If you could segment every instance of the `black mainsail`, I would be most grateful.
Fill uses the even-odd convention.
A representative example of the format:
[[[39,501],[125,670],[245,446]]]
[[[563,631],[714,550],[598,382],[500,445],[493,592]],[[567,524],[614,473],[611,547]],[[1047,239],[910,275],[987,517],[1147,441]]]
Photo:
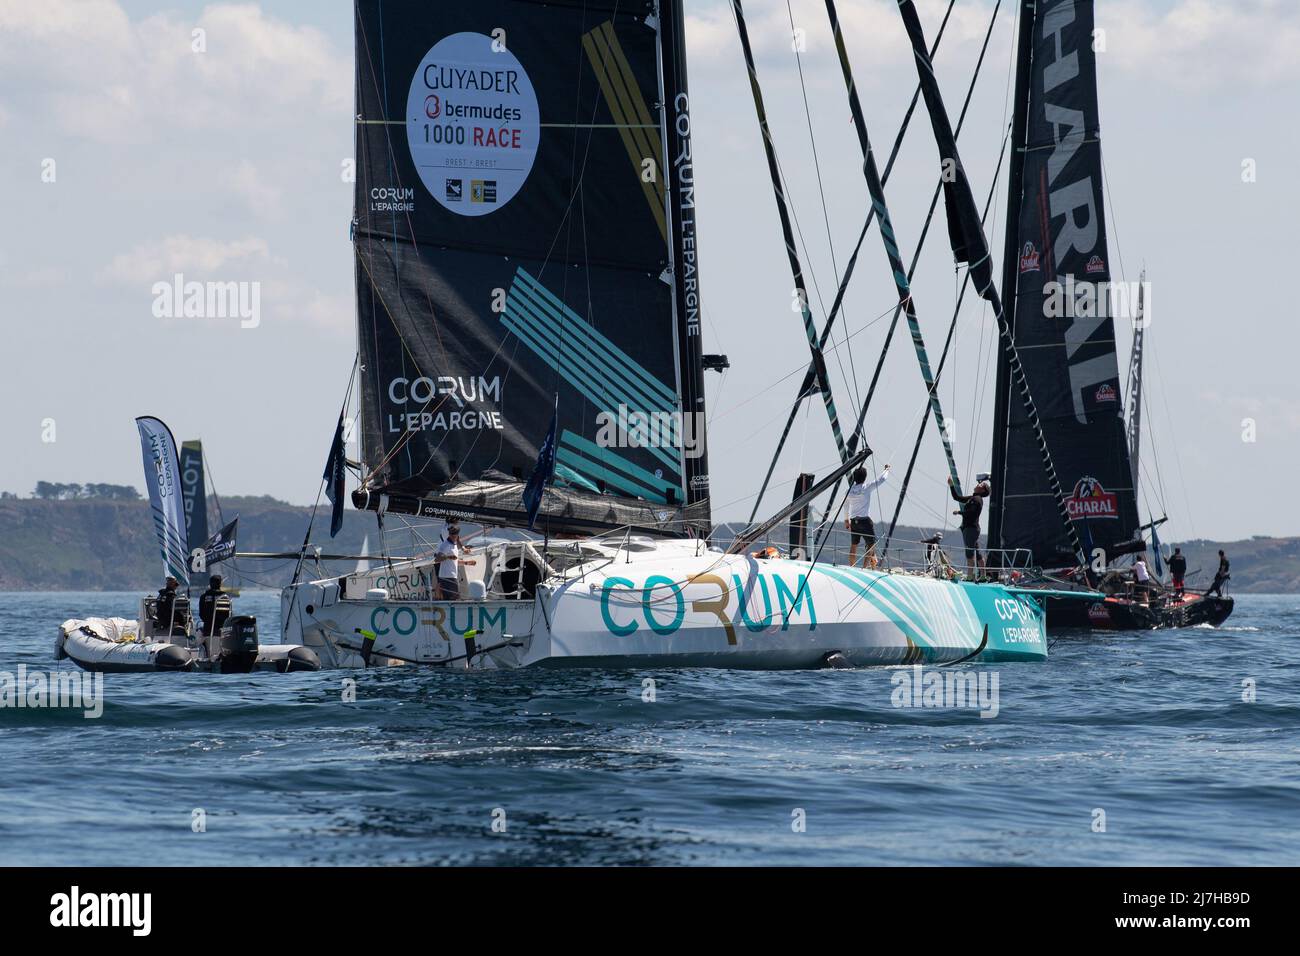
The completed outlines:
[[[1065,495],[1070,520],[1089,555],[1110,558],[1132,549],[1139,524],[1121,397],[1110,289],[1110,263],[1103,211],[1093,6],[1092,0],[1042,0],[1023,6],[1012,165],[1009,194],[1007,251],[1002,287],[1008,320]],[[1038,455],[1037,439],[1021,404],[1014,398],[1005,353],[999,375],[994,441],[994,487],[990,515],[990,548],[1029,549],[1040,566],[1058,567],[1074,563],[1075,550]]]
[[[556,485],[544,498],[538,527],[584,529],[630,524],[653,530],[707,529],[709,518],[689,108],[681,39],[682,3],[615,0],[480,0],[473,4],[428,4],[419,0],[357,0],[356,9],[357,85],[357,171],[354,232],[358,309],[363,485],[353,499],[359,507],[514,524],[524,515],[520,493],[558,405]]]
[[[997,322],[1001,346],[1000,362],[1005,363],[1008,378],[1019,398],[1028,432],[1033,437],[1049,496],[1056,506],[1058,519],[1070,544],[1069,553],[1076,563],[1084,559],[1083,546],[1073,525],[1066,494],[1060,485],[1053,458],[1019,352],[992,276],[991,258],[979,211],[957,149],[954,134],[926,46],[923,29],[912,0],[899,0],[899,10],[912,47],[921,87],[943,169],[944,198],[950,242],[955,262],[968,263],[968,275],[978,294],[988,302]]]

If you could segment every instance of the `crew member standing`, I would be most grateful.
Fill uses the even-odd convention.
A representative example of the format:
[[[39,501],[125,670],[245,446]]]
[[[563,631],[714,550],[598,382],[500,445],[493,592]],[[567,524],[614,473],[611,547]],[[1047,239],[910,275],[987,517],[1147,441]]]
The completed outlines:
[[[1219,553],[1219,565],[1214,579],[1210,587],[1204,594],[1207,598],[1212,592],[1221,598],[1223,595],[1221,590],[1222,586],[1230,577],[1230,564],[1224,551],[1220,548]]]
[[[464,559],[461,555],[472,551],[469,547],[461,544],[459,526],[452,525],[447,528],[446,536],[440,544],[435,553],[439,593],[440,600],[450,601],[459,599],[459,565],[473,565],[477,561]]]
[[[1183,598],[1185,591],[1186,558],[1182,554],[1180,548],[1175,547],[1174,552],[1168,560],[1172,586],[1175,597]]]
[[[873,492],[889,478],[890,465],[886,464],[880,476],[871,482],[867,482],[867,470],[862,467],[857,468],[852,475],[852,482],[846,497],[848,514],[844,526],[850,533],[849,566],[855,566],[859,538],[865,542],[864,566],[875,568],[878,564],[875,552],[876,532],[870,513]]]
[[[1154,589],[1152,585],[1152,579],[1147,565],[1145,551],[1138,554],[1133,567],[1133,573],[1135,585],[1135,596],[1144,603],[1148,602]]]
[[[969,576],[973,578],[979,576],[984,566],[984,562],[979,550],[980,524],[984,498],[990,494],[991,488],[987,481],[979,481],[970,495],[964,496],[958,494],[951,478],[948,479],[952,497],[961,507],[952,514],[961,516],[960,528],[963,539]]]

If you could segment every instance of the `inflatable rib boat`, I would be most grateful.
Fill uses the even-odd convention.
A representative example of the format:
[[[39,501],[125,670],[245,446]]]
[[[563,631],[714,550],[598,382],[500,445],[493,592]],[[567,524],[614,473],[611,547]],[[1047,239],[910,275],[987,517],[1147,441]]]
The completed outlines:
[[[209,638],[181,634],[162,639],[149,634],[150,626],[142,629],[137,621],[120,618],[70,619],[61,625],[55,647],[55,660],[70,659],[86,671],[127,672],[199,671],[226,673],[315,671],[320,669],[320,661],[311,649],[298,645],[258,645],[255,619],[236,617],[225,624],[220,633]]]

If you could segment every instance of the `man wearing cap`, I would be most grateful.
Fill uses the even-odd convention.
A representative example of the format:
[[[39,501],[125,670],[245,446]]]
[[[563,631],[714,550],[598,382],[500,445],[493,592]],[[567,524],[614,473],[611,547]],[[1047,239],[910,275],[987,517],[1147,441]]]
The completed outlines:
[[[459,526],[451,525],[447,527],[446,536],[436,549],[435,556],[439,594],[440,600],[451,601],[459,599],[459,565],[473,565],[477,561],[464,559],[461,555],[470,552],[470,548],[461,544]]]
[[[169,575],[166,579],[164,588],[160,590],[156,601],[155,620],[156,629],[166,636],[171,636],[177,632],[184,633],[189,620],[189,606],[184,600],[177,602],[179,581],[173,576]]]
[[[223,578],[219,575],[212,575],[210,579],[209,587],[200,597],[199,610],[205,636],[216,634],[231,614],[231,600],[222,590]]]

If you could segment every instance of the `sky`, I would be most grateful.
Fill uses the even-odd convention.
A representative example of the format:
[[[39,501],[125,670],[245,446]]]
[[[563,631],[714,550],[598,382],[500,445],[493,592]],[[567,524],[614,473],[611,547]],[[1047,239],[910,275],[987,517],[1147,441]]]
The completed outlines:
[[[27,495],[38,481],[142,484],[134,416],[160,415],[181,440],[201,436],[219,494],[267,494],[300,504],[313,501],[355,352],[349,163],[352,153],[352,7],[343,0],[277,0],[239,4],[143,0],[0,0],[0,317],[0,490]],[[1099,84],[1113,274],[1134,281],[1145,266],[1151,291],[1142,513],[1169,514],[1164,540],[1300,533],[1300,509],[1287,506],[1300,457],[1293,291],[1296,245],[1300,6],[1289,0],[1098,0]],[[716,520],[746,519],[808,359],[801,324],[790,308],[791,281],[729,3],[686,0],[706,350],[729,355],[731,371],[709,375],[710,459]],[[820,326],[869,204],[855,138],[821,0],[749,0],[745,8]],[[887,153],[915,86],[915,73],[893,0],[844,0],[839,10],[873,142]],[[990,467],[993,318],[973,299],[961,308],[953,361],[940,393],[954,426],[958,464],[967,477]],[[869,234],[829,361],[840,407],[856,409],[878,356],[895,295],[877,233]],[[980,202],[990,188],[1008,110],[1014,4],[1003,2],[961,141],[963,159]],[[901,335],[889,355],[866,431],[878,464],[905,465],[926,399],[914,355]],[[152,285],[179,272],[191,278],[260,283],[260,322],[156,318]],[[925,123],[913,124],[886,192],[904,256],[914,251],[936,175],[936,153]],[[952,113],[958,109],[995,6],[991,0],[958,0],[935,64]],[[937,357],[960,284],[939,221],[922,256],[913,290],[922,326]],[[785,501],[797,472],[826,473],[837,459],[821,404],[805,406],[775,478],[770,509]],[[921,525],[950,520],[941,443],[929,434],[901,518]],[[947,0],[917,4],[932,40]],[[999,183],[990,246],[1000,254],[1003,197]],[[1129,330],[1119,328],[1121,370],[1127,360]],[[806,43],[796,60],[791,21]]]

